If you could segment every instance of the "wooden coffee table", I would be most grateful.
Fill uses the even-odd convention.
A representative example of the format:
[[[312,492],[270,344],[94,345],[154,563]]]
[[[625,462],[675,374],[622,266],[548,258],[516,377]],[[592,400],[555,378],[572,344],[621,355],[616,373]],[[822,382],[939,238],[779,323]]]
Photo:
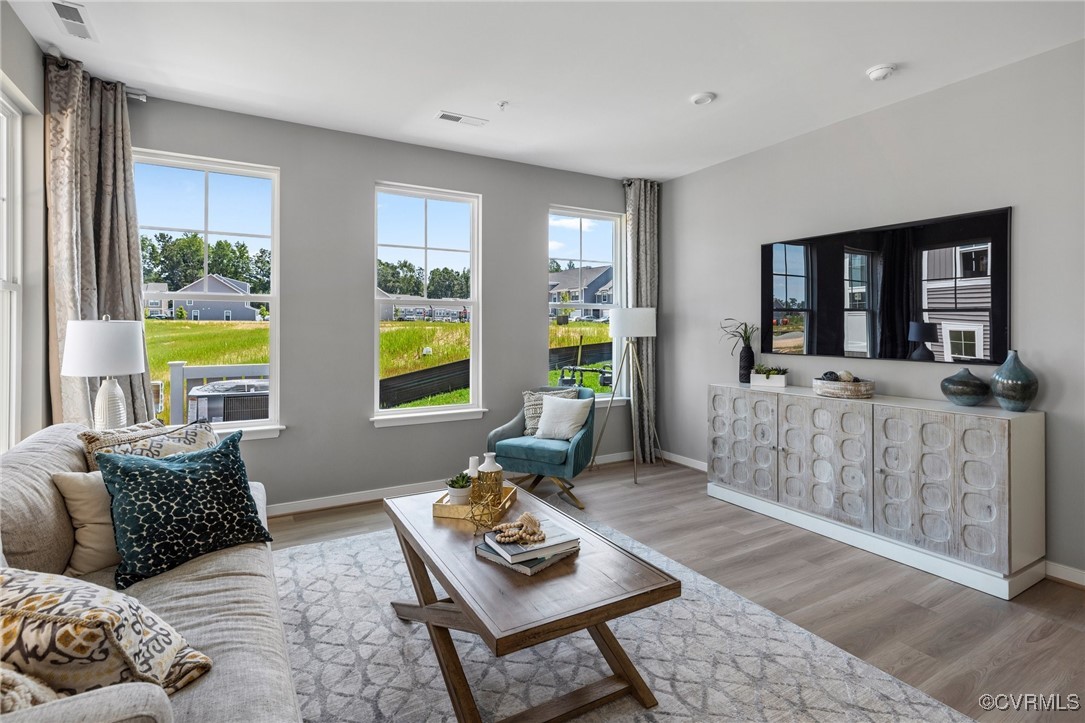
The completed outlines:
[[[473,526],[466,521],[432,517],[432,505],[443,493],[433,492],[384,499],[384,506],[395,526],[419,602],[392,602],[398,617],[426,624],[458,721],[480,721],[478,710],[448,629],[477,633],[496,656],[503,656],[586,628],[614,674],[505,720],[512,721],[563,721],[630,693],[646,709],[658,702],[605,622],[680,596],[681,581],[644,561],[532,495],[521,492],[505,519],[512,520],[525,511],[541,512],[581,536],[580,552],[530,577],[478,558],[473,547],[482,539],[473,536]],[[450,597],[438,600],[427,571],[438,580]]]

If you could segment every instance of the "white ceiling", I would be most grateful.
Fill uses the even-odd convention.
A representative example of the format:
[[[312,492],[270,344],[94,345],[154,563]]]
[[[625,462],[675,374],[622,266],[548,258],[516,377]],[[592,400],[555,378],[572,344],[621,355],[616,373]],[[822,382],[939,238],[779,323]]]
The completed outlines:
[[[547,3],[87,2],[85,12],[97,37],[92,43],[62,33],[47,2],[12,2],[15,11],[43,48],[54,45],[99,77],[119,80],[157,97],[395,140],[612,177],[672,178],[1081,39],[1085,34],[1085,2],[970,2],[824,3],[742,2]],[[483,129],[433,119],[442,109],[490,119]],[[865,77],[866,68],[887,61],[901,66],[891,79],[875,84]],[[700,91],[714,91],[720,98],[709,106],[694,107],[688,97]],[[496,107],[499,100],[510,101],[504,113]]]

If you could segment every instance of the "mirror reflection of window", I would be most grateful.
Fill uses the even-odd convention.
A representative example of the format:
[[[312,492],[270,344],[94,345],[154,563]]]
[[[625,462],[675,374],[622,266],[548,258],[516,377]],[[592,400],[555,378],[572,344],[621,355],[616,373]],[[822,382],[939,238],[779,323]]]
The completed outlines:
[[[949,361],[990,360],[990,330],[992,301],[990,251],[990,241],[986,239],[922,251],[922,276],[921,283],[923,319],[940,325],[940,341],[930,345],[937,359]]]
[[[807,287],[808,277],[808,267],[807,248],[800,244],[773,244],[773,312],[772,353],[791,354],[807,354],[807,340],[806,329],[809,312]]]
[[[873,331],[871,268],[871,253],[848,250],[844,255],[844,354],[849,357],[870,357]]]

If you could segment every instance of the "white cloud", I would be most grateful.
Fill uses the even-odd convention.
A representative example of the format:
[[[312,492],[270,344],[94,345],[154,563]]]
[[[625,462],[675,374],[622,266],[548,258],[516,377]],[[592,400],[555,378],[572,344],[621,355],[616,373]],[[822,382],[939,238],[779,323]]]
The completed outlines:
[[[549,223],[550,227],[555,228],[562,228],[574,230],[580,230],[581,228],[586,232],[594,228],[596,221],[588,218],[580,219],[582,218],[559,216],[561,217],[550,216]]]
[[[566,246],[562,242],[550,240],[549,243],[549,250],[552,252],[558,251]]]

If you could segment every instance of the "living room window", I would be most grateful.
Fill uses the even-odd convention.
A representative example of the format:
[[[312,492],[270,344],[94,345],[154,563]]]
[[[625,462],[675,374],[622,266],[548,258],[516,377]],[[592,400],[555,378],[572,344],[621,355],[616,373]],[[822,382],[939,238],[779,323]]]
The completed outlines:
[[[773,322],[772,352],[783,354],[807,354],[809,342],[806,332],[810,311],[808,300],[808,260],[807,247],[801,244],[780,244],[772,246],[773,260]]]
[[[375,299],[376,366],[374,423],[379,426],[481,416],[479,385],[479,323],[478,239],[480,196],[468,193],[382,182],[376,186],[376,254]]]
[[[623,218],[620,214],[564,207],[551,207],[548,222],[549,269],[548,302],[549,309],[548,384],[554,386],[578,385],[592,388],[598,397],[612,394],[614,352],[616,341],[609,337],[610,314],[621,294],[621,271],[619,267]]]
[[[278,168],[145,150],[134,152],[136,193],[142,255],[146,339],[152,380],[164,384],[162,417],[171,425],[204,420],[225,428],[278,428],[277,344],[279,305],[277,273],[278,223]]]
[[[21,306],[21,231],[19,221],[19,208],[21,197],[20,179],[21,113],[7,97],[0,93],[0,334],[3,346],[0,356],[0,453],[15,445],[19,438],[20,390],[19,359],[21,336],[20,320]]]

